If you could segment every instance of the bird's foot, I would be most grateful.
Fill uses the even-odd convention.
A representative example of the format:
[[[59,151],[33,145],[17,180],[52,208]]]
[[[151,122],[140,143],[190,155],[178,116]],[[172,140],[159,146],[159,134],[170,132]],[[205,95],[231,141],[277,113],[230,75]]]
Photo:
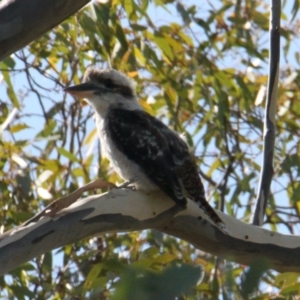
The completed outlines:
[[[134,182],[133,180],[129,180],[125,182],[118,186],[116,187],[119,188],[128,188],[126,189],[136,190],[136,188],[133,184]]]

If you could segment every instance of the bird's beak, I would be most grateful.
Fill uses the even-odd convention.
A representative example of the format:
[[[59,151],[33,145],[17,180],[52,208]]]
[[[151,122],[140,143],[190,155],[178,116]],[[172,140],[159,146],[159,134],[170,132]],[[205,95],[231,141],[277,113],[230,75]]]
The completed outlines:
[[[83,83],[81,84],[65,88],[64,91],[72,95],[77,97],[86,98],[90,97],[94,95],[95,91],[99,90],[99,87],[94,84],[90,83]]]

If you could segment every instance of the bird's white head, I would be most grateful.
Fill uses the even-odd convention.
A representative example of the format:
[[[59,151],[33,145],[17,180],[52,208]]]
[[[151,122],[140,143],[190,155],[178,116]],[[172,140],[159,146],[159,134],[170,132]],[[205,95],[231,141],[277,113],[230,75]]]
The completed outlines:
[[[83,83],[75,86],[67,87],[65,91],[77,97],[85,98],[87,101],[95,110],[100,116],[104,117],[109,109],[112,108],[118,107],[131,110],[140,109],[140,106],[137,101],[134,82],[124,74],[113,69],[100,69],[89,67],[86,71],[84,75]]]

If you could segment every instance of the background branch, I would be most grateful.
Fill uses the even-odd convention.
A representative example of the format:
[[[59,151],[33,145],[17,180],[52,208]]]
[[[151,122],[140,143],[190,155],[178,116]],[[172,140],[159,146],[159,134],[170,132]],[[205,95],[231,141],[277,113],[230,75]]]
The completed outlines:
[[[278,78],[280,54],[280,25],[281,1],[277,0],[272,0],[270,18],[270,53],[269,76],[267,94],[267,99],[265,108],[264,131],[263,160],[263,164],[261,169],[260,180],[256,202],[255,211],[253,221],[254,225],[262,226],[270,189],[271,181],[274,173],[273,166],[273,162],[275,138],[275,124],[276,106],[278,94]]]

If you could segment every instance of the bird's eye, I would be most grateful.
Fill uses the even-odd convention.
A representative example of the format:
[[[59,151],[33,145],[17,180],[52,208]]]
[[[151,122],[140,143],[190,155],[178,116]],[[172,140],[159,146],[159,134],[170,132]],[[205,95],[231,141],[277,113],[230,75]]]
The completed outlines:
[[[114,83],[111,79],[105,79],[103,83],[104,83],[105,87],[110,88],[115,88],[116,87]]]

